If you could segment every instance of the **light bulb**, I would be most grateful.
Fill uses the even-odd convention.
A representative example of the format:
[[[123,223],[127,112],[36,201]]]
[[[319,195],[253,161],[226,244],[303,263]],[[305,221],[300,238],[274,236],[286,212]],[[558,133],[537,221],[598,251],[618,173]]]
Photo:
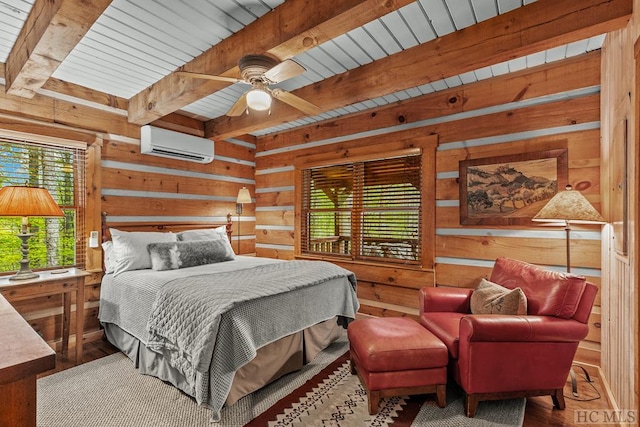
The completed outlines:
[[[252,109],[260,111],[266,110],[270,108],[271,102],[271,98],[270,94],[265,91],[261,89],[253,89],[248,92],[246,96],[247,106]]]

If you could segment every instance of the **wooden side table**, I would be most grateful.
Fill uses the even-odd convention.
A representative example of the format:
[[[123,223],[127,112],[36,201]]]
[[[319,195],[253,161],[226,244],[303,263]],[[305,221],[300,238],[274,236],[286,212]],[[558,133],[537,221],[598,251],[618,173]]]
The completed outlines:
[[[76,364],[82,363],[83,349],[84,315],[84,278],[90,274],[80,269],[70,268],[68,269],[39,272],[39,277],[32,279],[16,281],[11,281],[7,277],[0,279],[0,292],[10,303],[39,297],[62,294],[63,300],[62,353],[68,352],[71,310],[71,293],[76,292]]]
[[[4,297],[0,296],[0,368],[0,422],[1,426],[36,426],[36,383],[38,374],[55,368],[55,353],[7,301]]]

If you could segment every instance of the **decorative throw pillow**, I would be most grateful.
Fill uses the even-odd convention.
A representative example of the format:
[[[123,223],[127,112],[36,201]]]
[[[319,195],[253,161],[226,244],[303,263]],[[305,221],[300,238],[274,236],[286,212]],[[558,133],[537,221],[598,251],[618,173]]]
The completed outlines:
[[[226,261],[235,259],[235,255],[229,256],[226,247],[228,243],[221,239],[217,240],[207,240],[158,243],[152,243],[147,246],[151,261],[153,270],[159,271],[173,269],[183,268]]]
[[[226,231],[226,226],[221,226],[211,229],[188,230],[177,234],[177,241],[203,241],[222,240],[225,244],[226,252],[227,256],[235,258],[235,253],[229,241],[227,232]]]
[[[115,268],[115,255],[113,247],[113,241],[107,241],[102,243],[104,262],[105,274],[110,274],[114,272]]]
[[[483,278],[475,291],[472,293],[470,302],[472,314],[492,314],[515,315],[527,315],[527,302],[525,294],[520,288],[508,289]]]
[[[117,275],[123,272],[132,270],[147,269],[151,269],[151,260],[146,246],[151,243],[164,242],[176,242],[176,234],[168,232],[126,232],[111,228],[110,233],[112,237],[113,247],[115,256],[114,275]]]

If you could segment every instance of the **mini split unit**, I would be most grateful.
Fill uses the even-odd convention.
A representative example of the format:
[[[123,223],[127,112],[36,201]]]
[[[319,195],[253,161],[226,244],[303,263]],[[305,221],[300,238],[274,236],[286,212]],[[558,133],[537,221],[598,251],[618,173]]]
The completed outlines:
[[[208,139],[155,127],[149,125],[141,126],[141,153],[163,157],[201,163],[209,163],[213,161],[214,157],[214,142]]]

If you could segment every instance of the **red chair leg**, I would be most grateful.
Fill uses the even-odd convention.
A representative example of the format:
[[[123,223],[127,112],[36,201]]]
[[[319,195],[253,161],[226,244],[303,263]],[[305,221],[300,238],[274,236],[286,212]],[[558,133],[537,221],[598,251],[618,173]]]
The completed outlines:
[[[556,389],[555,394],[551,395],[554,406],[558,409],[563,410],[565,409],[565,402],[564,398],[563,389]]]
[[[478,403],[478,399],[476,395],[470,394],[465,394],[464,402],[465,410],[465,414],[468,418],[472,418],[475,416],[477,408]]]
[[[378,406],[380,397],[380,392],[378,391],[367,391],[368,396],[369,410],[369,415],[373,415],[377,414],[378,410]]]
[[[440,408],[444,408],[446,405],[446,385],[437,385],[436,387],[436,391],[437,403]]]

